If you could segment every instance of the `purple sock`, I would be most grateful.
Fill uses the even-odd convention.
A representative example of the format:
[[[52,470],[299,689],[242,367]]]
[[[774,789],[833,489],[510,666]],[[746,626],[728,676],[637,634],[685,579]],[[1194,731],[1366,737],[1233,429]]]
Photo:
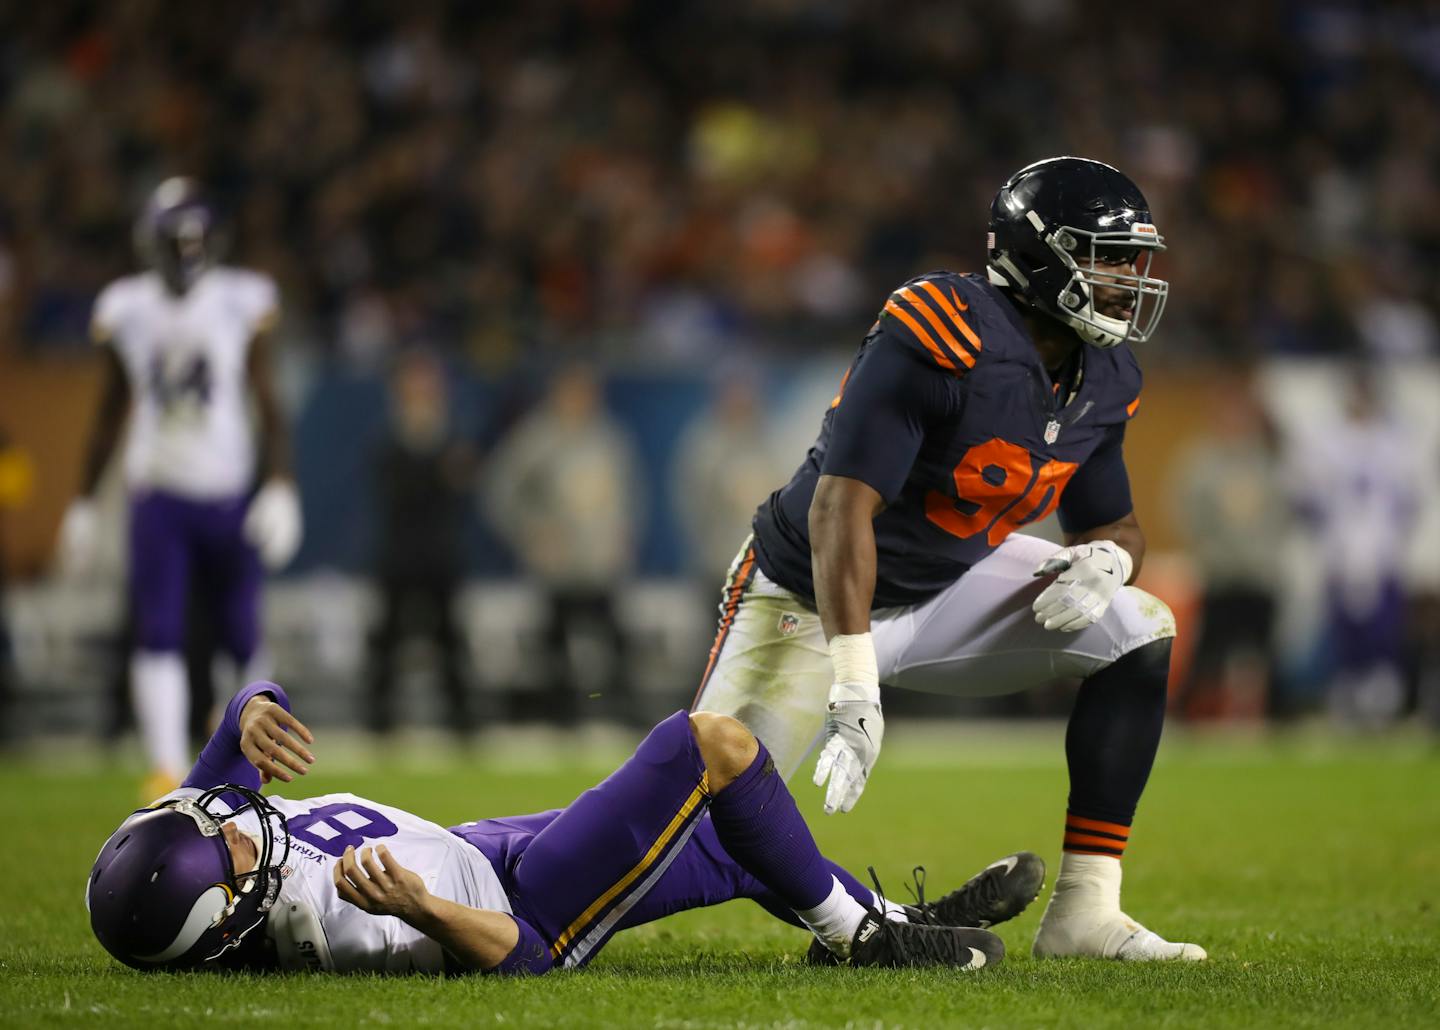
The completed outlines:
[[[711,798],[710,813],[719,841],[732,858],[793,910],[809,910],[821,904],[829,895],[833,886],[831,866],[821,855],[810,832],[764,745],[760,744],[754,761],[741,775]]]

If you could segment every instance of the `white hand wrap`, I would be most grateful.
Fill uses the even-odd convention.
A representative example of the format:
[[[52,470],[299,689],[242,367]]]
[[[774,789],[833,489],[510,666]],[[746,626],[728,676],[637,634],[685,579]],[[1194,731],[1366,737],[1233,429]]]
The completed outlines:
[[[833,682],[875,687],[874,700],[878,701],[878,669],[872,635],[867,632],[862,634],[836,634],[829,642],[829,651],[832,663]]]

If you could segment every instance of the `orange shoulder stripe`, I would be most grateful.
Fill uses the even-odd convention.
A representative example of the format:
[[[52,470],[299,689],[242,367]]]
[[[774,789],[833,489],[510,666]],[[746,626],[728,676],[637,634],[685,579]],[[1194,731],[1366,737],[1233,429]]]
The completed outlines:
[[[902,321],[931,353],[937,363],[942,367],[958,373],[953,362],[946,355],[925,330],[911,315],[898,305],[893,297],[887,300],[884,309]]]
[[[1140,402],[1140,396],[1138,395],[1126,408],[1127,417],[1133,417],[1138,409]]]
[[[909,302],[930,324],[945,343],[952,356],[969,368],[974,366],[975,359],[968,349],[961,345],[942,320],[930,306],[923,302],[921,298],[909,288],[900,288],[896,295]]]
[[[933,296],[965,338],[972,345],[977,357],[982,347],[981,339],[969,326],[965,320],[934,283],[928,280],[921,280],[919,285],[926,289],[927,293]]]

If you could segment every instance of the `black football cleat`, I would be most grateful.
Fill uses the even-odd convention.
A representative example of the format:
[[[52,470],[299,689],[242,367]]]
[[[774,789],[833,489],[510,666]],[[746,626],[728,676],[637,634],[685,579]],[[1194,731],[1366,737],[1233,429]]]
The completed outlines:
[[[1044,884],[1045,864],[1038,855],[1025,850],[992,863],[957,889],[930,903],[924,900],[925,867],[916,867],[914,871],[916,904],[903,906],[908,918],[913,922],[935,925],[985,928],[1004,922],[1022,913],[1038,896]]]
[[[887,968],[908,967],[943,967],[972,970],[998,964],[1004,957],[1004,944],[998,936],[983,929],[900,922],[886,919],[873,910],[866,914],[852,940],[849,965]]]

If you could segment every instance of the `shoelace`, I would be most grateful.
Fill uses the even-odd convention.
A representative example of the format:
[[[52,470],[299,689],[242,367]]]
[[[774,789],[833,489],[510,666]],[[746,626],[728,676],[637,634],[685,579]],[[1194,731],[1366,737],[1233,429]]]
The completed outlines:
[[[897,965],[918,965],[931,964],[960,966],[969,965],[973,960],[972,947],[961,942],[959,933],[952,927],[912,922],[896,922],[883,917],[887,906],[884,892],[874,867],[870,866],[868,870],[880,901],[882,929]],[[923,866],[917,866],[911,873],[915,888],[910,892],[916,896],[918,905],[928,912],[933,908],[923,903],[925,871]]]
[[[914,899],[910,914],[912,920],[934,925],[971,925],[970,921],[986,918],[988,914],[1004,897],[1000,878],[989,876],[987,870],[950,894],[934,902],[926,902],[924,896],[926,873],[925,866],[916,866],[912,871],[913,887],[907,883],[907,889]]]

